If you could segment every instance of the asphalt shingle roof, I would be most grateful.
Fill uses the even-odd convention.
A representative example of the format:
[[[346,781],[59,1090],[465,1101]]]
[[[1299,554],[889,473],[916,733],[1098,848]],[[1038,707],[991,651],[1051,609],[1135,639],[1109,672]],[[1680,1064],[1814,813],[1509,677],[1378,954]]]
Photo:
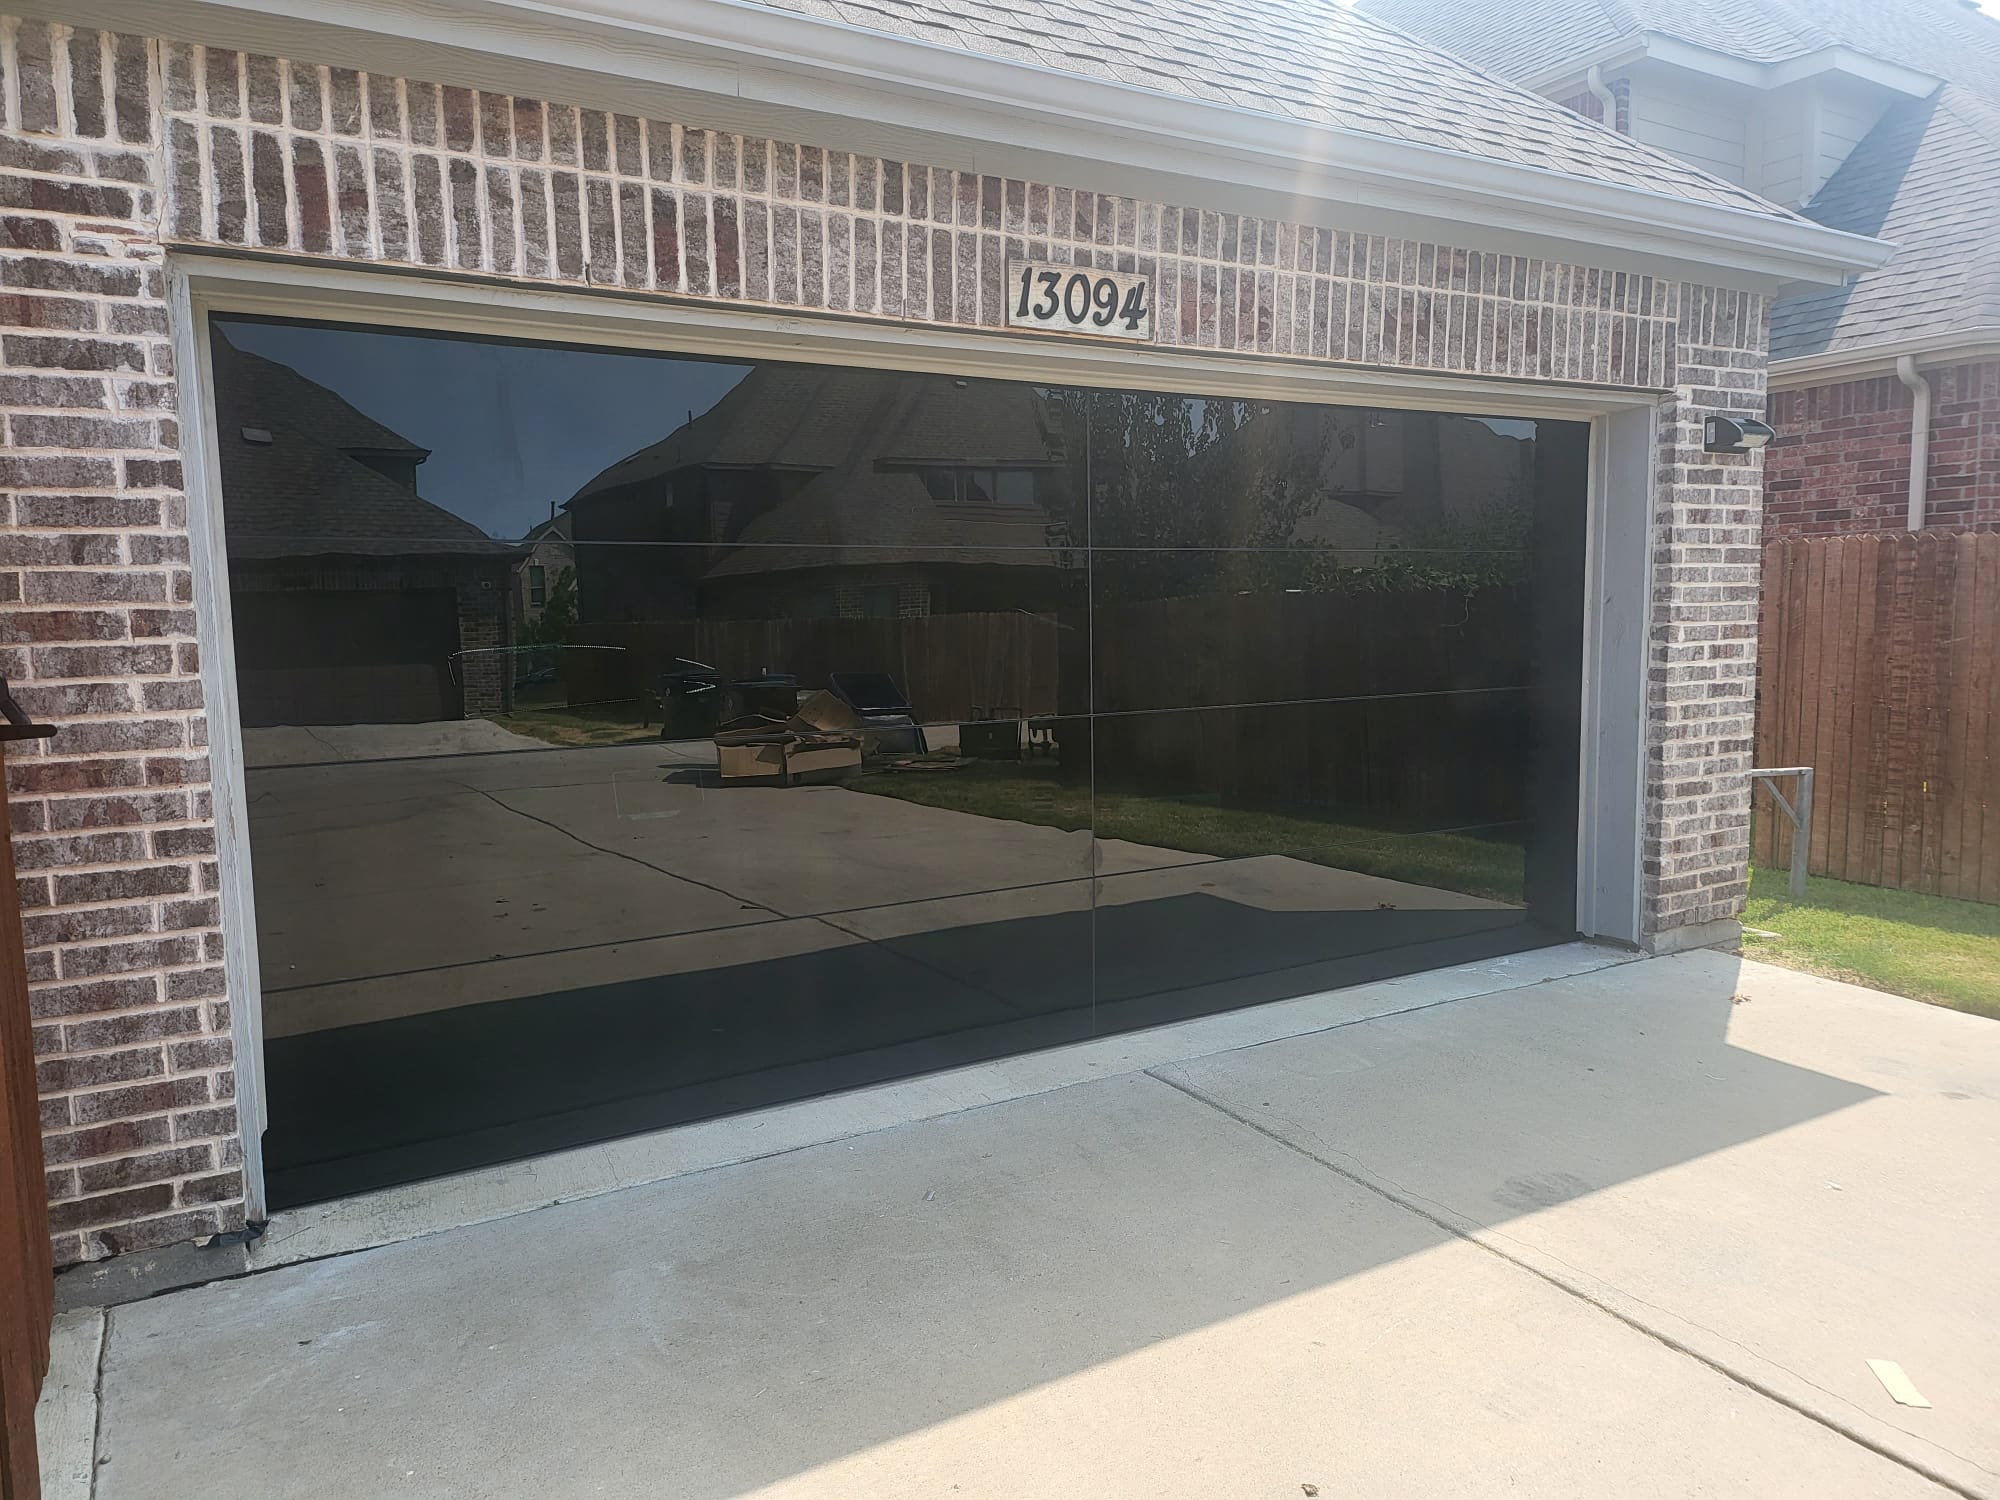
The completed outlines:
[[[1625,41],[1653,33],[1755,63],[1776,63],[1839,47],[1943,80],[1935,96],[1896,103],[1802,212],[1827,227],[1882,238],[1899,246],[1894,259],[1848,286],[1811,292],[1778,303],[1773,311],[1770,353],[1774,360],[1835,351],[1953,329],[2000,324],[2000,77],[2000,22],[1957,0],[1497,0],[1358,0],[1368,13],[1447,43],[1467,59],[1517,79],[1543,77]]]
[[[1669,155],[1601,130],[1582,118],[1334,0],[876,0],[757,0],[764,6],[953,48],[1287,119],[1543,169],[1568,176],[1783,217],[1787,212]]]
[[[772,364],[756,368],[706,413],[597,476],[570,502],[573,514],[610,490],[694,466],[817,469],[797,491],[715,541],[730,547],[708,574],[723,577],[827,565],[830,547],[867,547],[873,562],[1026,562],[1045,567],[1051,561],[1050,515],[1038,506],[994,503],[942,504],[933,498],[914,465],[1052,468],[1062,465],[1065,449],[1060,416],[1046,398],[1025,384],[881,370]]]
[[[450,556],[510,557],[517,551],[356,459],[345,449],[419,457],[429,452],[359,412],[333,392],[277,362],[239,349],[219,333],[212,343],[224,516],[230,558],[236,561],[335,556],[425,557]]]
[[[1908,101],[1893,108],[1826,183],[1809,208],[1811,216],[1833,228],[1879,236],[1901,247],[1889,265],[1861,276],[1853,284],[1788,299],[1774,308],[1770,352],[1774,360],[1858,347],[1933,332],[2000,325],[2000,106],[1955,84],[1929,99]]]

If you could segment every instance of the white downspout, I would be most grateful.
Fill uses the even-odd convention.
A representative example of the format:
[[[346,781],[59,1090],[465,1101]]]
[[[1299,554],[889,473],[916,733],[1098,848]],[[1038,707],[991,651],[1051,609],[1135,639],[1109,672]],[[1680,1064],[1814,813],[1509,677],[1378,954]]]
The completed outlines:
[[[1928,381],[1919,373],[1913,356],[1903,355],[1898,358],[1896,368],[1898,377],[1914,394],[1909,463],[1907,524],[1910,531],[1922,530],[1926,523],[1926,494],[1932,389]]]
[[[1592,64],[1587,70],[1585,82],[1588,92],[1599,101],[1602,112],[1602,123],[1607,129],[1617,130],[1616,98],[1604,82],[1600,65]]]

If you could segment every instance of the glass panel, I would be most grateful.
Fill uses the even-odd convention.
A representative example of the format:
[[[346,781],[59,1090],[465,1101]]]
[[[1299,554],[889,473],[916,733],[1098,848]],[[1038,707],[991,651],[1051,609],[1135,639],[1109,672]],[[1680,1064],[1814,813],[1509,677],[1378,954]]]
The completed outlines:
[[[270,1193],[280,1206],[1169,1018],[1527,945],[1569,928],[1573,907],[1582,534],[1582,428],[768,363],[748,364],[221,318],[213,323],[218,422],[271,1082]]]
[[[1112,1029],[1504,951],[1572,929],[1585,429],[1559,424],[1116,393],[1077,398],[1071,421],[1090,432],[1095,813],[1101,868],[1097,929],[1099,1026]]]

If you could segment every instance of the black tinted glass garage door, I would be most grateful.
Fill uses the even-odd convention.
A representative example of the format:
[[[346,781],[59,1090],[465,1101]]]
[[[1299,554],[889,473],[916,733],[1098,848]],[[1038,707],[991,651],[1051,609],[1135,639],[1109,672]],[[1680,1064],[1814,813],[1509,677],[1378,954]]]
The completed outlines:
[[[210,329],[267,1045],[269,1198],[277,1207],[1009,1053],[1557,941],[1574,927],[1586,428],[1573,424],[773,363],[755,365],[218,317]]]

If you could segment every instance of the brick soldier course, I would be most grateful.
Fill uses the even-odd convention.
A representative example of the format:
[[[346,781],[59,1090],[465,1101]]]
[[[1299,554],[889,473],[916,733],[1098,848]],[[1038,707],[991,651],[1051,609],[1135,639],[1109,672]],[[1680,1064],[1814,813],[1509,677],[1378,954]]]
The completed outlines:
[[[245,1216],[205,717],[190,557],[164,263],[176,246],[424,268],[428,271],[964,327],[1000,326],[1004,262],[1013,255],[1143,272],[1155,278],[1162,385],[1173,385],[1173,345],[1400,369],[1593,383],[1659,395],[1642,855],[1644,930],[1653,940],[1735,917],[1744,895],[1758,581],[1759,460],[1702,454],[1699,419],[1711,410],[1760,415],[1768,309],[1754,293],[1102,195],[709,131],[697,120],[664,121],[29,20],[0,20],[0,402],[8,444],[1,458],[0,665],[32,714],[63,726],[44,752],[13,757],[12,781],[58,1261],[67,1263],[229,1231]]]

